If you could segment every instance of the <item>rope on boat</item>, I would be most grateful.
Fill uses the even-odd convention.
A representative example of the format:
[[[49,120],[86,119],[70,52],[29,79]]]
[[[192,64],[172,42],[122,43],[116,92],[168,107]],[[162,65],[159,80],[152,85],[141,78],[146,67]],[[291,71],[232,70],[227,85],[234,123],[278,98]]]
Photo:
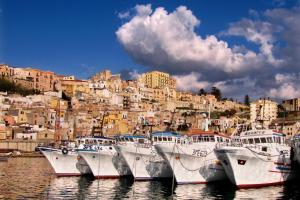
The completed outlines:
[[[198,159],[198,158],[201,159],[204,157],[206,157],[213,152],[215,151],[213,150],[211,151],[204,156],[203,157],[193,156],[194,157]],[[180,150],[183,154],[187,155],[189,154],[185,152],[180,148],[177,146],[179,145],[176,145],[177,149]],[[179,151],[178,150],[178,152],[179,152]]]
[[[101,158],[100,160],[101,156],[100,158],[100,149],[98,149],[98,159],[99,157],[98,162],[98,170],[97,175],[100,176],[100,167],[101,167],[100,162]],[[99,177],[98,178],[97,183],[97,192],[96,199],[98,199],[99,193],[100,182],[100,178],[101,177]]]
[[[184,165],[180,158],[179,159],[178,158],[179,162],[184,169],[188,171],[195,172],[193,171],[198,171],[205,166],[206,166],[206,162],[214,160],[215,159],[210,159],[203,161],[200,162],[205,162],[198,168],[194,169],[190,169]],[[206,156],[210,154],[212,152],[214,151],[212,151],[210,152],[206,155]],[[178,147],[177,145],[177,149],[180,149]],[[203,157],[199,158],[202,159],[203,159]],[[182,152],[184,153],[183,150]],[[186,155],[188,155],[187,153]]]
[[[264,160],[266,159],[259,157],[261,156],[266,157],[278,157],[282,154],[276,155],[268,155],[260,154],[260,153],[255,151],[248,147],[244,147],[247,149],[256,157],[261,160],[265,162],[275,162],[272,160]],[[259,154],[260,156],[258,156]],[[284,159],[285,161],[285,158]]]
[[[133,174],[134,178],[133,183],[132,193],[132,197],[134,198],[135,192],[135,183],[136,169],[136,158],[138,146],[136,146],[135,157],[133,164],[133,168],[134,170]]]
[[[175,177],[174,169],[173,171],[172,169],[172,197],[173,199],[174,191]],[[174,168],[174,163],[175,165],[174,160],[174,154],[176,143],[175,141],[174,143],[172,151],[172,154],[170,156],[169,161],[170,159],[170,162],[173,155],[173,164],[172,168],[173,170]],[[171,166],[171,163],[170,164]]]

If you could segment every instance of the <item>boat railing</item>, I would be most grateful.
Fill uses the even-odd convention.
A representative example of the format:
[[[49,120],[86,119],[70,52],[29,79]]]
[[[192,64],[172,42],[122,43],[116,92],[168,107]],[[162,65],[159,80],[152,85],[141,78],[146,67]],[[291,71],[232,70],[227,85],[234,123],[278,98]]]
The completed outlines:
[[[216,143],[215,148],[218,149],[223,147],[227,147],[225,146],[230,147],[241,147],[243,146],[242,142],[238,142],[236,141],[234,142],[220,142]]]

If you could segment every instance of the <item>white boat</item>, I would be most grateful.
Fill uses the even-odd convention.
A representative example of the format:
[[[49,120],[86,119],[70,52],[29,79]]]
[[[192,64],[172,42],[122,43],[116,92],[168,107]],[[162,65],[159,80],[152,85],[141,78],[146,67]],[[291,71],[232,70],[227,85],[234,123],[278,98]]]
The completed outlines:
[[[168,162],[162,158],[162,156],[158,154],[156,150],[152,144],[151,140],[150,140],[144,136],[132,136],[126,135],[128,136],[120,136],[116,138],[117,144],[115,147],[118,152],[123,156],[127,163],[136,181],[137,180],[151,180],[155,179],[172,177],[172,171],[168,164]],[[151,135],[155,138],[155,135],[160,133],[156,133]]]
[[[94,141],[97,138],[91,137],[86,137],[84,138],[78,138],[76,139],[76,143],[70,143],[67,145],[60,148],[44,147],[39,147],[39,149],[43,154],[49,162],[54,170],[55,174],[58,176],[78,176],[86,174],[92,174],[91,170],[85,161],[78,156],[78,154],[77,150],[82,148],[86,148],[86,145]]]
[[[300,134],[298,134],[294,136],[293,139],[293,144],[292,144],[294,156],[294,161],[297,161],[300,166]]]
[[[160,142],[155,144],[155,147],[160,154],[167,160],[173,171],[175,177],[178,184],[201,184],[226,179],[226,175],[224,170],[220,163],[216,157],[214,152],[215,144],[221,142],[225,142],[230,139],[224,135],[223,135],[208,131],[198,131],[190,136],[182,136],[172,133],[162,133],[161,135],[153,136],[154,142],[159,141]]]
[[[291,170],[290,147],[285,142],[285,135],[269,129],[256,130],[255,129],[235,133],[232,139],[232,144],[225,146],[219,146],[215,151],[218,158],[221,162],[231,182],[239,188],[245,188],[258,187],[281,184],[292,177]]]
[[[118,178],[124,176],[128,176],[132,174],[124,159],[116,150],[113,146],[115,140],[108,138],[102,138],[101,140],[97,140],[97,144],[90,145],[88,148],[78,150],[79,155],[84,159],[89,166],[93,174],[97,178]]]

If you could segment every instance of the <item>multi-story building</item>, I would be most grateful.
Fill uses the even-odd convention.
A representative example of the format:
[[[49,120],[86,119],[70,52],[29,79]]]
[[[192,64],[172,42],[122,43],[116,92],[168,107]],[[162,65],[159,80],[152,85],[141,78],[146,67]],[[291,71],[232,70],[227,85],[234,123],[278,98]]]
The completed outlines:
[[[250,107],[250,122],[253,123],[258,121],[262,122],[263,127],[264,126],[266,126],[270,125],[271,122],[277,118],[277,114],[278,110],[277,105],[279,105],[275,102],[264,98],[265,99],[260,99],[254,102],[251,102]]]
[[[0,77],[9,77],[13,76],[14,72],[13,68],[9,67],[8,65],[2,64],[0,66]]]
[[[293,98],[295,99],[284,100],[282,103],[283,108],[287,111],[300,111],[300,98]]]
[[[11,67],[7,65],[0,65],[0,75],[7,78],[13,82],[21,85],[25,88],[30,89],[34,89],[38,90],[42,92],[53,91],[57,90],[60,84],[60,78],[53,72],[47,71],[43,71],[38,69],[28,68],[17,68]]]
[[[62,91],[63,91],[69,96],[73,97],[74,96],[78,93],[89,93],[90,91],[89,85],[88,81],[82,80],[63,80],[61,81],[61,85]]]
[[[105,70],[101,72],[95,74],[91,79],[93,82],[103,81],[106,80],[106,81],[110,79],[112,75],[111,71],[109,70]]]
[[[153,72],[148,72],[141,75],[141,80],[144,84],[146,87],[153,88],[163,88],[167,86],[171,88],[175,88],[176,84],[176,82],[174,78],[173,78],[167,73],[156,71],[151,71]]]

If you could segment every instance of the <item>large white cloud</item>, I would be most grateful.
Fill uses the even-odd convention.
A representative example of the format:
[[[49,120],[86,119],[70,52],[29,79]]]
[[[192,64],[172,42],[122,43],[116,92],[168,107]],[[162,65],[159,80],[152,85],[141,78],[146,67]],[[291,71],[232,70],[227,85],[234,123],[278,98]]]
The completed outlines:
[[[176,84],[178,89],[185,91],[193,91],[198,90],[202,88],[206,88],[212,83],[210,83],[206,81],[200,81],[201,77],[201,74],[192,72],[192,73],[185,75],[178,75],[173,77],[176,79]]]
[[[271,88],[268,94],[272,97],[281,99],[292,98],[296,98],[300,97],[299,80],[300,82],[300,74],[294,74],[296,73],[288,74],[284,74],[278,73],[280,74],[276,74],[275,77],[276,88]]]
[[[236,22],[230,23],[228,30],[221,31],[222,41],[214,35],[201,36],[197,31],[201,23],[199,19],[185,6],[180,6],[171,13],[160,7],[153,10],[150,4],[146,5],[136,5],[134,13],[130,14],[131,18],[116,31],[117,38],[131,57],[138,63],[150,68],[168,72],[175,76],[179,89],[197,91],[201,88],[208,89],[212,86],[217,86],[229,97],[241,97],[246,94],[256,97],[268,95],[275,98],[290,98],[299,95],[298,85],[300,68],[300,37],[296,37],[300,34],[300,6],[289,9],[283,8],[268,10],[261,14],[251,9],[251,16],[255,16],[255,20],[244,18]],[[255,52],[237,44],[230,47],[224,38],[237,36],[243,37],[248,41],[257,45],[259,50]]]
[[[200,25],[200,20],[193,15],[192,11],[183,6],[178,7],[175,11],[169,13],[162,7],[157,8],[153,11],[150,5],[138,5],[136,8],[136,14],[133,18],[118,29],[116,33],[118,39],[129,54],[139,63],[150,66],[163,68],[170,72],[172,70],[181,72],[207,70],[212,69],[222,71],[228,73],[244,71],[257,67],[265,60],[263,53],[258,54],[249,50],[245,52],[237,52],[232,50],[225,41],[219,40],[215,35],[209,35],[204,38],[199,35],[195,32],[195,28]]]
[[[275,40],[273,35],[275,31],[276,32],[279,31],[279,27],[275,27],[275,26],[268,22],[260,21],[256,21],[248,19],[241,19],[243,20],[233,23],[231,23],[229,28],[226,32],[222,33],[226,35],[238,36],[242,36],[246,38],[247,40],[255,43],[260,45],[260,49],[261,53],[265,55],[269,63],[274,65],[278,65],[282,63],[282,60],[281,60],[274,58],[273,52],[273,48],[274,48],[273,44]]]

